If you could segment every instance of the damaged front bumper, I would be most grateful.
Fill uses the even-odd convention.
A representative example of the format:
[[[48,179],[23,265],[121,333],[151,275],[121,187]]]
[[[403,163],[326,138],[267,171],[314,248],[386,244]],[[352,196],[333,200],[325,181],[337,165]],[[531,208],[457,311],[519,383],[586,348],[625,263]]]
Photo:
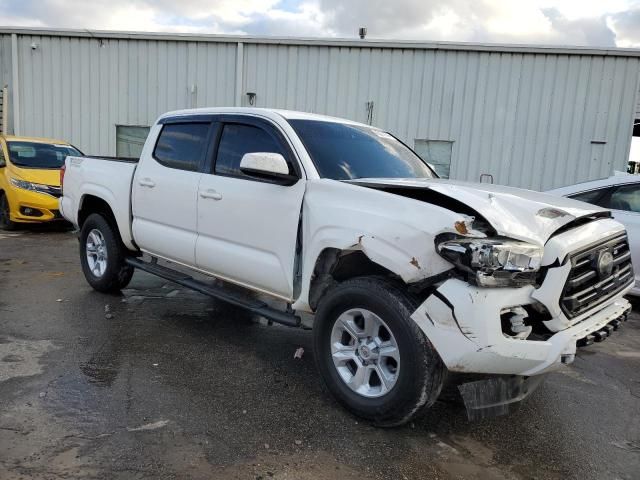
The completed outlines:
[[[419,325],[436,349],[448,369],[457,372],[532,376],[554,370],[564,363],[572,363],[576,350],[576,343],[589,335],[602,330],[610,323],[625,317],[631,308],[629,302],[622,298],[614,299],[571,326],[553,334],[545,339],[525,340],[514,338],[503,333],[500,318],[501,312],[506,308],[531,304],[533,300],[531,294],[532,287],[512,289],[493,289],[474,287],[460,280],[450,279],[443,283],[412,315],[412,319]]]
[[[633,282],[614,285],[615,291],[592,298],[593,306],[574,314],[563,307],[565,287],[575,276],[574,265],[588,252],[616,248],[617,239],[624,237],[622,225],[607,219],[589,223],[553,237],[546,243],[543,261],[547,272],[541,285],[506,288],[485,288],[472,285],[458,278],[451,278],[439,283],[411,317],[423,331],[437,351],[450,372],[489,375],[495,378],[463,385],[460,389],[470,416],[475,417],[474,411],[501,413],[511,404],[520,400],[534,389],[540,381],[529,379],[545,374],[573,361],[578,347],[602,340],[614,332],[627,317],[631,309],[629,302],[623,298],[633,287]],[[508,326],[515,311],[519,316],[516,330]],[[604,239],[594,244],[593,238]]]
[[[506,288],[490,288],[474,286],[460,279],[451,278],[440,283],[411,316],[434,346],[449,370],[457,372],[531,376],[551,371],[563,364],[573,361],[577,342],[588,343],[588,339],[601,339],[617,327],[619,320],[624,319],[631,308],[629,302],[622,297],[633,288],[633,275],[631,265],[624,267],[632,272],[628,283],[617,285],[608,293],[589,293],[592,306],[570,316],[562,304],[567,300],[563,295],[570,280],[574,283],[576,262],[584,263],[585,255],[602,250],[615,251],[617,243],[623,245],[626,238],[624,227],[613,219],[600,219],[564,232],[550,238],[545,245],[542,264],[546,271],[541,285]],[[541,312],[537,319],[530,315],[528,324],[538,327],[535,335],[513,333],[505,330],[505,312],[522,310]],[[615,272],[600,283],[605,283],[615,276]]]
[[[546,375],[538,375],[530,377],[514,376],[496,376],[463,383],[458,386],[459,391],[464,403],[469,420],[479,420],[483,418],[505,415],[509,412],[512,406],[516,405],[530,395],[543,381]]]

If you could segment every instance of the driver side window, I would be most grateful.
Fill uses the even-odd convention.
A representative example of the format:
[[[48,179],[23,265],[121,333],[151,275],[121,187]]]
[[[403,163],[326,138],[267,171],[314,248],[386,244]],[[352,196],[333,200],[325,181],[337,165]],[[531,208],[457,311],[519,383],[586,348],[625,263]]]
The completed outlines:
[[[2,167],[6,166],[6,159],[3,146],[0,143],[0,167]]]
[[[280,154],[287,158],[286,153],[277,140],[264,129],[251,125],[232,123],[224,124],[218,148],[214,171],[216,174],[250,179],[255,180],[255,179],[244,174],[240,169],[240,163],[243,156],[247,153],[264,152]],[[292,173],[292,167],[289,161],[289,173]]]

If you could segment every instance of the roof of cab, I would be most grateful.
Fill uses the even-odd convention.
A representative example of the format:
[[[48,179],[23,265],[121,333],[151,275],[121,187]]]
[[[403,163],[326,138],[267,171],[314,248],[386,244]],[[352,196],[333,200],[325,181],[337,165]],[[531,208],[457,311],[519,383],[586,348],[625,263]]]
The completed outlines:
[[[249,107],[216,107],[214,108],[207,108],[187,109],[168,112],[162,115],[159,119],[165,119],[173,117],[191,115],[228,114],[237,114],[258,115],[272,118],[278,116],[288,120],[312,120],[363,126],[370,127],[369,125],[364,124],[350,120],[341,118],[312,113],[280,109]]]
[[[21,136],[5,135],[0,135],[0,138],[4,138],[7,141],[20,141],[27,142],[48,144],[61,145],[72,145],[66,141],[48,138],[34,137]]]

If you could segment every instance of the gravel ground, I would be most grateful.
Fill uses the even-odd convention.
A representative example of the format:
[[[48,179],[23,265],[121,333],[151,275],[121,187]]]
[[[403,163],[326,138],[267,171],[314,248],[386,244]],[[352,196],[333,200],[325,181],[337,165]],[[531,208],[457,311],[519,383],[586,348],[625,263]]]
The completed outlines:
[[[246,313],[139,272],[122,296],[108,296],[93,292],[83,279],[78,260],[78,243],[73,233],[33,229],[11,234],[0,233],[0,478],[135,479],[139,478],[344,479],[408,478],[561,479],[640,479],[640,323],[636,313],[612,339],[581,350],[574,364],[548,376],[544,384],[515,412],[508,416],[469,423],[459,405],[440,402],[410,425],[394,429],[377,429],[355,418],[339,407],[322,387],[314,366],[310,331],[263,324]],[[302,359],[294,359],[295,350],[304,347]]]

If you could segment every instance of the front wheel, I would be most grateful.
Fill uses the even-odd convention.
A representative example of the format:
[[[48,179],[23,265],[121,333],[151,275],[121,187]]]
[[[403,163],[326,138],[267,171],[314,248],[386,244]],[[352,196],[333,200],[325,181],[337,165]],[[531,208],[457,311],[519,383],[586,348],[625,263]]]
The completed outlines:
[[[12,231],[16,229],[16,223],[10,219],[10,206],[6,194],[0,191],[0,229],[7,231]]]
[[[80,234],[80,255],[83,272],[88,283],[97,291],[108,293],[117,292],[128,285],[134,273],[134,269],[125,263],[126,255],[126,250],[120,239],[118,232],[104,217],[98,214],[91,214],[83,224]]]
[[[384,278],[372,277],[363,277],[349,280],[336,286],[325,296],[318,309],[314,326],[314,345],[318,367],[325,384],[338,401],[355,414],[382,426],[395,426],[407,422],[420,410],[433,404],[440,393],[446,370],[439,356],[425,335],[410,317],[417,305],[401,286]]]

